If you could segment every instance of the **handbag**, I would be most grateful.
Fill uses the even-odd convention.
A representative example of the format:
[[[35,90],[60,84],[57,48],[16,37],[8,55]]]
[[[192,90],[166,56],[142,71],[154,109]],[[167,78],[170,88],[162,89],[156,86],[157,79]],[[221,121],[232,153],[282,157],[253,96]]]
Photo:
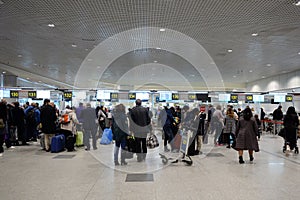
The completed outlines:
[[[151,149],[155,148],[159,146],[159,142],[156,135],[152,133],[151,132],[149,136],[147,136],[146,141],[146,146]]]

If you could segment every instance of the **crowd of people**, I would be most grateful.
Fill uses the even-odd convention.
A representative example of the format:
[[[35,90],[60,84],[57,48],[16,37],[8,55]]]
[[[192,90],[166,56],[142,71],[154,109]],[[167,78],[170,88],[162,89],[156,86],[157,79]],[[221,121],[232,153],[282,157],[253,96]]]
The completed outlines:
[[[118,104],[111,111],[101,105],[96,108],[92,108],[90,103],[80,103],[77,108],[67,106],[64,110],[60,111],[56,108],[55,104],[48,99],[45,99],[42,107],[35,103],[27,104],[20,106],[19,102],[8,103],[3,98],[0,103],[0,155],[4,152],[3,146],[4,142],[7,148],[12,148],[16,145],[28,145],[28,141],[36,141],[41,132],[44,136],[42,139],[44,143],[44,151],[50,151],[51,139],[58,133],[64,134],[66,138],[74,136],[79,129],[83,131],[83,142],[86,151],[90,151],[92,143],[93,150],[97,150],[97,135],[107,128],[111,128],[114,141],[115,139],[114,160],[115,165],[126,165],[126,152],[128,148],[127,142],[129,136],[134,136],[135,142],[135,152],[137,156],[137,161],[141,162],[145,161],[147,153],[146,139],[148,134],[153,132],[153,115],[149,108],[143,107],[140,99],[136,100],[136,105],[126,113],[126,107],[122,104]],[[188,155],[192,156],[202,154],[201,146],[208,143],[208,135],[213,135],[213,142],[215,146],[226,144],[226,148],[233,148],[238,151],[239,163],[244,163],[243,154],[244,149],[248,151],[250,161],[254,160],[253,152],[259,152],[259,147],[258,143],[263,128],[265,131],[264,112],[261,108],[260,117],[257,114],[253,115],[253,111],[248,107],[243,110],[239,108],[236,110],[230,105],[225,109],[218,105],[215,107],[211,105],[207,106],[204,110],[197,107],[193,109],[186,105],[181,108],[179,106],[173,107],[165,107],[155,114],[158,124],[154,124],[162,128],[163,136],[163,150],[166,152],[178,152],[180,148],[181,135],[183,131],[191,133],[190,145],[188,149]],[[289,107],[284,117],[280,106],[273,112],[273,119],[277,122],[282,120],[286,131],[286,140],[292,149],[297,148],[296,133],[299,121],[294,107]],[[68,116],[69,122],[63,124],[65,115]],[[118,156],[121,150],[120,162]],[[75,138],[71,143],[75,144]]]

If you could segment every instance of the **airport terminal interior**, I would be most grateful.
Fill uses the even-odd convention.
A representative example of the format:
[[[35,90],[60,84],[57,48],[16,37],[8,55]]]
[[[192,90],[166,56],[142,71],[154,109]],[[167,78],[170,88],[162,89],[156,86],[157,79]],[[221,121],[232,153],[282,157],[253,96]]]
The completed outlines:
[[[300,0],[96,0],[0,0],[0,146],[3,140],[3,152],[0,151],[0,200],[45,200],[152,199],[210,199],[251,200],[298,199],[300,194],[300,157],[296,143],[300,133],[298,126],[300,115]],[[254,144],[258,144],[259,150],[251,145],[250,150],[257,150],[251,156],[245,148],[241,162],[241,124],[247,121],[247,112],[258,117],[253,126]],[[147,154],[137,153],[138,149],[132,149],[139,140],[136,124],[143,118],[147,118]],[[49,145],[44,121],[48,116],[43,113],[47,106],[56,114],[55,129]],[[129,124],[125,132],[136,137],[126,137],[126,142],[118,140],[117,133],[121,128],[116,129],[119,111],[124,108],[125,124]],[[296,145],[289,141],[286,120],[291,108],[295,109],[296,122],[294,129]],[[238,130],[226,135],[230,112]],[[93,109],[90,120],[86,120],[77,112],[82,103],[82,112]],[[134,114],[139,102],[145,115],[135,118]],[[94,134],[88,135],[87,122],[96,127]],[[115,151],[118,144],[122,147],[118,162],[115,158]],[[30,125],[30,105],[34,111],[34,127]],[[23,118],[14,111],[19,103]],[[74,126],[69,130],[64,129],[70,122],[74,120]],[[277,118],[278,111],[280,107],[283,116]],[[102,107],[104,116],[96,109]],[[243,144],[249,147],[249,142],[244,139]],[[64,141],[63,145],[56,145],[57,141]]]

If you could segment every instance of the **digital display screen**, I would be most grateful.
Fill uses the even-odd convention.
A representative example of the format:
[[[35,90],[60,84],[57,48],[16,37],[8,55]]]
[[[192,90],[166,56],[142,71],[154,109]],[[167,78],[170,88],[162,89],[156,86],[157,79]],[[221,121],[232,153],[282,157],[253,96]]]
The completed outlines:
[[[253,101],[256,102],[264,102],[264,95],[253,95]]]
[[[160,95],[160,101],[164,100],[169,101],[173,100],[172,99],[172,93],[170,92],[161,92]]]
[[[141,93],[136,93],[136,99],[145,100],[149,100],[149,96],[150,98],[149,93],[145,92]]]
[[[285,95],[274,95],[274,102],[285,102]]]
[[[109,100],[110,98],[110,92],[108,91],[101,90],[97,90],[96,98],[98,99],[105,100]]]
[[[226,102],[230,101],[230,94],[219,94],[219,101],[222,102]]]
[[[46,99],[50,99],[50,90],[37,90],[36,93],[36,98]]]

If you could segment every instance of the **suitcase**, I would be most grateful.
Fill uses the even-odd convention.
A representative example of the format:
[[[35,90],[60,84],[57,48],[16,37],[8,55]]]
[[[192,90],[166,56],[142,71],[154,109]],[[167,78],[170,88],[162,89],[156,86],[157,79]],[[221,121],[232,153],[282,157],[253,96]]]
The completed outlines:
[[[77,147],[84,146],[83,141],[83,132],[81,131],[77,131],[76,140],[76,145]]]
[[[52,137],[51,142],[51,153],[56,153],[64,150],[65,144],[65,136],[61,134],[62,135],[59,135]]]
[[[180,133],[177,133],[174,138],[173,147],[173,149],[178,149],[179,151],[180,148],[182,136],[181,137]]]
[[[69,151],[70,152],[75,150],[74,147],[74,145],[76,141],[75,136],[71,135],[66,138],[66,142],[65,146],[68,152]]]

